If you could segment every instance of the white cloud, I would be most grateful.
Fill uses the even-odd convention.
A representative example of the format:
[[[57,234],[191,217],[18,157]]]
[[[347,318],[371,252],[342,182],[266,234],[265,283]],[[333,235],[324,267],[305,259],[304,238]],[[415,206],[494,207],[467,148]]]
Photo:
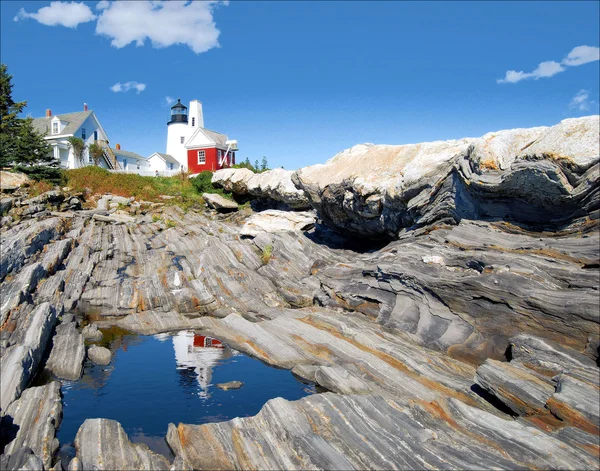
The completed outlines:
[[[100,0],[96,5],[96,9],[99,10],[103,10],[110,6],[110,2],[107,0]]]
[[[537,68],[532,73],[526,73],[520,70],[519,72],[512,70],[507,71],[504,79],[497,80],[498,83],[516,83],[525,79],[535,79],[551,77],[565,70],[567,70],[555,61],[546,61],[539,64]]]
[[[548,78],[566,70],[566,67],[577,66],[591,62],[600,60],[600,48],[582,45],[575,47],[560,63],[553,61],[547,61],[540,63],[536,69],[532,72],[527,72],[511,70],[507,71],[503,79],[498,79],[496,83],[515,83],[527,79],[532,79],[536,80],[540,78]]]
[[[167,96],[164,99],[164,103],[166,106],[170,106],[176,101],[173,97]]]
[[[589,98],[589,91],[582,89],[575,95],[571,101],[569,106],[572,108],[577,108],[582,111],[588,110],[590,105]]]
[[[163,2],[146,0],[129,2],[113,1],[102,12],[97,22],[96,33],[112,38],[111,45],[117,48],[125,47],[133,42],[138,46],[143,46],[147,38],[154,48],[162,48],[177,44],[187,45],[196,53],[201,53],[218,46],[218,39],[220,32],[216,27],[213,17],[214,8],[222,2],[214,1],[191,2],[174,0]]]
[[[22,7],[14,18],[14,21],[22,20],[31,18],[42,24],[50,26],[63,26],[73,28],[77,27],[79,24],[88,22],[97,18],[88,6],[83,3],[70,2],[52,1],[49,6],[43,7],[34,13],[28,13]]]
[[[569,53],[565,59],[563,59],[562,64],[569,66],[577,66],[591,62],[600,60],[600,48],[583,45],[576,47]]]
[[[116,93],[121,92],[126,92],[135,89],[138,94],[146,89],[146,84],[133,81],[127,81],[129,82],[122,83],[118,82],[109,89]]]

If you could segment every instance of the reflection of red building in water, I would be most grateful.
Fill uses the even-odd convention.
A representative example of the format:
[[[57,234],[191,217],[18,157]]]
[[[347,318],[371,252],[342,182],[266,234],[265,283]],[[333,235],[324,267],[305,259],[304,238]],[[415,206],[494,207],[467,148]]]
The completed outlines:
[[[223,343],[216,339],[207,336],[199,335],[194,335],[193,346],[196,347],[205,347],[224,348]]]
[[[213,367],[217,366],[220,362],[229,358],[234,355],[238,355],[238,352],[227,347],[220,341],[211,337],[202,335],[195,334],[191,331],[181,331],[172,337],[177,368],[181,370],[193,370],[195,374],[199,387],[198,395],[201,397],[209,397],[209,388],[211,385],[212,373]]]

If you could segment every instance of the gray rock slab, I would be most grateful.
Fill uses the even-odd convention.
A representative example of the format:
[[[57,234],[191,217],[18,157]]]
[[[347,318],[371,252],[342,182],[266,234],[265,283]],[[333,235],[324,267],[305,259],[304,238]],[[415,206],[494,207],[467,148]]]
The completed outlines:
[[[53,344],[51,352],[46,364],[47,369],[58,378],[74,381],[78,380],[81,376],[85,354],[84,337],[78,330],[75,322],[60,323],[56,328],[55,334],[52,340]]]
[[[0,406],[4,411],[10,403],[18,398],[23,390],[37,371],[53,331],[57,316],[56,309],[48,303],[42,303],[29,314],[24,322],[23,335],[18,344],[11,345],[2,355],[2,369],[0,375]]]
[[[145,445],[132,443],[118,421],[105,419],[87,419],[78,430],[75,440],[76,455],[84,470],[94,469],[111,471],[118,470],[166,470],[170,468],[170,464],[164,457],[153,452]]]
[[[227,199],[217,194],[205,193],[202,196],[205,201],[211,208],[222,211],[226,211],[237,210],[238,206],[236,202]]]
[[[13,454],[24,447],[30,448],[37,457],[41,459],[44,469],[50,469],[53,458],[58,449],[59,443],[55,437],[56,431],[59,427],[62,419],[62,403],[59,382],[53,381],[46,385],[25,389],[18,400],[14,401],[8,408],[2,420],[3,430],[8,428],[9,417],[12,422],[9,426],[18,428],[15,438],[5,446],[5,454]]]
[[[474,381],[484,389],[498,398],[517,414],[523,416],[542,414],[547,412],[545,408],[546,402],[555,393],[555,388],[549,379],[542,379],[526,368],[508,363],[488,359],[484,364],[478,367]]]

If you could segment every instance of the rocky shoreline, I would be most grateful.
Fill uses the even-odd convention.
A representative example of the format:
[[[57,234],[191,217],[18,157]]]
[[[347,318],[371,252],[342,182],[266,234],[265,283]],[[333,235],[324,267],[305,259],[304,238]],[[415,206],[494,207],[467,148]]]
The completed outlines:
[[[598,116],[565,121],[553,127],[494,132],[480,138],[405,146],[356,146],[321,165],[290,172],[277,170],[254,176],[240,170],[216,171],[212,183],[276,209],[222,213],[215,210],[185,211],[175,205],[157,205],[100,197],[96,209],[81,209],[85,196],[57,190],[33,198],[14,189],[0,200],[2,212],[0,343],[2,436],[0,444],[2,469],[476,469],[487,468],[597,469],[600,456],[599,281],[600,214]],[[166,439],[176,458],[171,462],[142,445],[131,443],[118,421],[91,417],[82,424],[76,439],[76,457],[67,464],[56,460],[62,409],[58,379],[78,380],[86,354],[107,362],[106,352],[86,349],[85,341],[111,325],[141,335],[190,329],[203,332],[269,364],[284,368],[328,391],[295,401],[271,399],[256,416],[205,425],[170,424]],[[31,386],[31,380],[44,368],[57,379],[41,386]]]

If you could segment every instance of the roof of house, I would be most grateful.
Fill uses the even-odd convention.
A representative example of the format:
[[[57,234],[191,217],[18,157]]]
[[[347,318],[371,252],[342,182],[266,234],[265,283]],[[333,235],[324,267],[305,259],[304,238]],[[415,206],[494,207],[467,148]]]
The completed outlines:
[[[59,135],[67,135],[74,134],[83,124],[86,120],[94,111],[90,110],[87,111],[83,111],[58,115],[49,117],[35,118],[33,120],[33,125],[34,129],[45,136],[50,135],[50,122],[54,117],[58,117],[63,122],[68,123]]]
[[[222,145],[222,146],[226,146],[227,136],[223,134],[210,130],[201,127],[201,131],[208,137],[216,143]]]
[[[168,162],[180,165],[178,164],[180,164],[174,157],[169,154],[168,154],[156,152],[155,153],[151,155],[154,155],[155,154],[160,156],[161,157],[167,162]]]
[[[141,159],[146,160],[147,158],[140,155],[136,153],[113,148],[111,148],[112,152],[117,156],[121,156],[126,158]]]
[[[226,141],[228,139],[226,135],[210,130],[204,128],[198,127],[187,140],[185,143],[185,147],[196,147],[191,144],[195,139],[199,132],[204,134],[209,140],[213,142],[218,146],[225,148],[227,147]]]

